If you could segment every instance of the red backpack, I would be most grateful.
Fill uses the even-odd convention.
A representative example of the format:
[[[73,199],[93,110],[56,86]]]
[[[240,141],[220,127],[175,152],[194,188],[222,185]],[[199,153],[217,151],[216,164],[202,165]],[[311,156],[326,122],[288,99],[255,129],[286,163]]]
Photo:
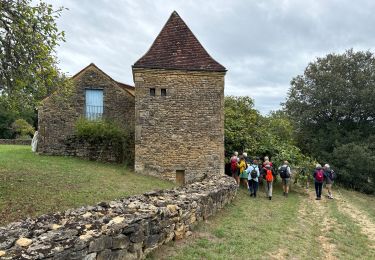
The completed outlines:
[[[321,182],[323,182],[324,178],[324,172],[321,168],[319,171],[318,169],[315,175],[315,180],[320,183]]]
[[[272,182],[273,181],[273,177],[272,170],[268,169],[266,169],[266,176],[265,177],[267,182]]]

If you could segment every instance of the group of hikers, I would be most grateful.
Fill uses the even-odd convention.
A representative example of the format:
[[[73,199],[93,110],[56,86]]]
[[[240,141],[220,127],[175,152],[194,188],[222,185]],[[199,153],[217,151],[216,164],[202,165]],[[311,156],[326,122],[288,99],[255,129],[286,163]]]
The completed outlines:
[[[285,160],[282,165],[275,170],[272,163],[267,155],[264,157],[263,162],[257,157],[250,159],[245,152],[238,156],[238,152],[234,152],[230,160],[231,171],[232,177],[236,180],[238,187],[242,186],[248,190],[251,197],[257,198],[257,192],[259,188],[259,184],[264,185],[267,198],[270,200],[272,199],[273,184],[279,174],[282,182],[283,192],[283,196],[288,197],[290,182],[292,178],[292,172],[288,161]],[[333,200],[332,187],[335,177],[335,172],[330,168],[329,164],[325,164],[323,168],[320,164],[316,164],[315,170],[314,170],[312,175],[314,179],[316,195],[316,200],[321,200],[323,183],[325,183],[328,193],[328,198]]]

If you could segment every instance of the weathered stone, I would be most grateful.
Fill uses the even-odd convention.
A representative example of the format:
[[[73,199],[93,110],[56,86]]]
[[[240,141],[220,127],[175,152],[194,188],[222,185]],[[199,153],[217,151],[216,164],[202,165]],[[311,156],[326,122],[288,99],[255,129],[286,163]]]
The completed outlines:
[[[56,230],[60,228],[61,226],[62,225],[55,224],[54,223],[51,227],[52,230]]]
[[[19,238],[16,242],[16,245],[23,247],[27,247],[31,244],[32,244],[33,241],[31,239],[25,238],[21,237],[23,238]]]
[[[6,255],[6,252],[1,250],[0,251],[0,257],[2,257]]]
[[[110,248],[112,245],[112,238],[107,236],[102,236],[90,242],[89,247],[89,252],[96,252],[101,251],[105,249]]]
[[[97,255],[97,253],[92,253],[87,255],[82,259],[85,260],[95,260]]]
[[[112,253],[112,251],[110,249],[106,249],[102,251],[97,254],[97,258],[95,259],[100,260],[106,260],[111,259]]]
[[[143,232],[138,230],[139,231],[134,232],[130,237],[130,241],[134,243],[138,243],[143,241],[144,239],[144,234]]]
[[[81,216],[84,218],[88,218],[92,216],[92,213],[88,212],[87,212]]]
[[[128,248],[130,241],[128,237],[122,234],[119,235],[113,238],[113,243],[112,245],[113,249],[123,249]]]
[[[9,236],[7,237],[0,237],[0,249],[8,249],[13,246],[15,242],[17,239],[13,237]]]
[[[122,223],[125,219],[126,218],[118,216],[109,221],[108,225],[114,224],[118,224]]]

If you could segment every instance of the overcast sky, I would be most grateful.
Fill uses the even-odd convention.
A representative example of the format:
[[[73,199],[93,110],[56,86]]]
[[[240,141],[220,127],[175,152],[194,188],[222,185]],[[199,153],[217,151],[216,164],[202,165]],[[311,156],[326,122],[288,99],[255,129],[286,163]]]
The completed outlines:
[[[131,66],[146,52],[160,31],[172,12],[176,10],[212,57],[227,68],[225,95],[250,96],[255,100],[255,107],[263,114],[280,108],[280,103],[285,100],[291,79],[302,73],[310,61],[332,52],[341,53],[347,49],[375,51],[375,1],[313,0],[203,0],[68,0],[47,0],[55,6],[63,6],[69,9],[64,11],[58,22],[59,28],[66,32],[66,42],[61,44],[57,53],[62,71],[73,75],[84,67],[93,62],[116,80],[133,85]]]

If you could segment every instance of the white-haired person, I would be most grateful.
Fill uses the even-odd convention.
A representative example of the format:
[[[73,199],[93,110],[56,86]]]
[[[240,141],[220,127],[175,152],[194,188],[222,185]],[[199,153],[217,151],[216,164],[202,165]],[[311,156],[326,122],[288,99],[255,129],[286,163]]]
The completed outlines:
[[[329,199],[333,199],[332,191],[332,187],[335,177],[335,172],[331,169],[329,164],[325,164],[323,168],[324,172],[325,185],[327,189],[328,193],[328,197]]]
[[[320,164],[316,164],[316,167],[313,173],[315,187],[316,193],[316,200],[321,200],[322,189],[324,178],[324,170],[323,170],[321,165]]]
[[[232,156],[230,160],[231,166],[231,171],[232,177],[236,180],[237,184],[238,186],[239,184],[239,171],[237,165],[237,164],[239,160],[238,156],[238,152],[235,151]]]

